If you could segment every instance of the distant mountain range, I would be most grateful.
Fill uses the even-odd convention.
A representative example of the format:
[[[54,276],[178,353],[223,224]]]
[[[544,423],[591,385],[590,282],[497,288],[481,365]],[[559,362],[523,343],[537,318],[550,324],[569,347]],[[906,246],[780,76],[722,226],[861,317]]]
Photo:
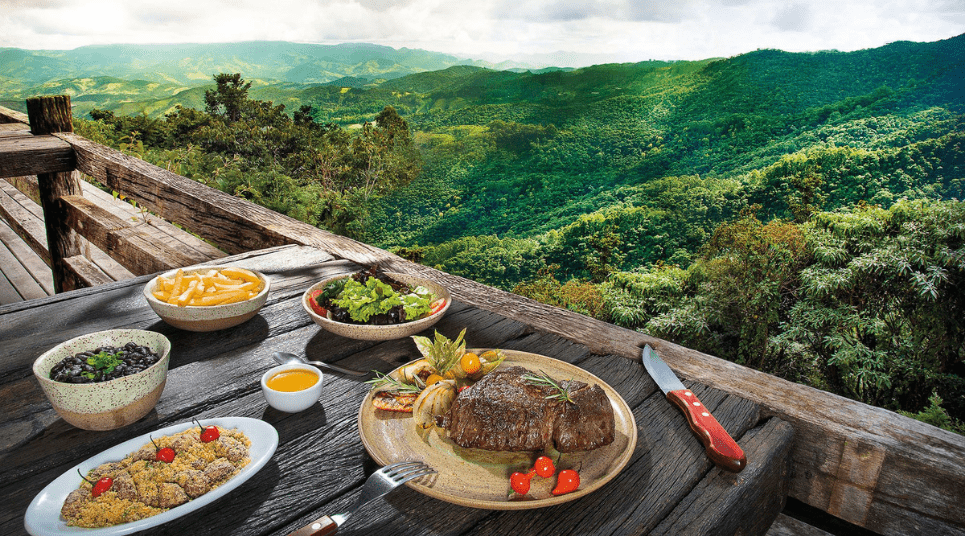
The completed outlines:
[[[219,73],[239,73],[252,84],[251,97],[286,105],[290,111],[305,103],[343,107],[361,97],[339,93],[339,88],[379,89],[373,97],[413,112],[429,104],[437,110],[472,103],[530,102],[534,100],[577,101],[646,93],[687,72],[695,80],[716,78],[715,91],[730,99],[728,78],[742,87],[741,92],[766,86],[770,89],[747,98],[771,100],[778,98],[816,106],[827,102],[827,97],[853,94],[855,79],[860,80],[861,95],[879,86],[895,87],[896,77],[921,90],[938,92],[944,98],[962,93],[965,64],[965,35],[931,43],[896,42],[879,48],[847,53],[832,52],[788,53],[775,50],[760,50],[726,59],[668,62],[654,61],[573,68],[541,68],[522,62],[491,63],[422,50],[366,44],[315,45],[286,42],[249,42],[214,44],[102,45],[66,50],[29,50],[0,47],[0,105],[23,111],[25,99],[33,95],[70,94],[75,116],[83,116],[94,108],[110,110],[120,115],[143,114],[159,118],[179,105],[203,109],[204,89],[213,86],[213,76]],[[435,94],[410,107],[397,98],[400,93]],[[381,92],[394,92],[395,98],[383,99]]]
[[[536,70],[533,65],[521,62],[493,63],[422,50],[366,44],[323,45],[260,41],[216,44],[109,45],[88,46],[70,50],[29,50],[14,48],[0,48],[0,105],[22,110],[25,97],[41,94],[70,94],[78,116],[96,107],[111,109],[119,113],[144,111],[150,114],[165,110],[175,95],[183,94],[177,103],[191,105],[202,102],[203,92],[183,92],[212,83],[212,76],[219,73],[241,73],[255,88],[335,84],[345,87],[361,87],[417,73],[440,70],[461,65],[482,67],[499,70]]]
[[[12,48],[0,48],[0,77],[29,85],[38,85],[64,79],[102,76],[183,86],[210,83],[213,75],[222,72],[242,72],[248,79],[309,84],[328,83],[348,76],[370,81],[397,78],[408,74],[443,69],[455,65],[474,65],[498,69],[531,68],[531,64],[506,62],[499,64],[456,57],[451,55],[422,50],[366,44],[323,45],[260,41],[217,44],[107,45],[87,46],[71,50],[28,50]]]

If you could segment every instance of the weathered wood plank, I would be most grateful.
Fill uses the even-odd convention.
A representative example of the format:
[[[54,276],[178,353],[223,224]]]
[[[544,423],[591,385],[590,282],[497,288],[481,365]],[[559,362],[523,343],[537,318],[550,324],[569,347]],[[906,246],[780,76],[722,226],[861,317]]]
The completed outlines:
[[[85,180],[82,184],[84,198],[123,220],[131,222],[138,226],[140,232],[152,237],[154,241],[167,244],[169,249],[176,249],[192,260],[191,264],[200,263],[208,260],[225,257],[225,253],[191,234],[148,212],[136,208],[129,203],[118,199]],[[5,179],[22,193],[39,205],[39,193],[36,176],[23,176]]]
[[[43,261],[49,268],[50,256],[47,248],[46,233],[43,224],[42,217],[35,214],[29,210],[28,205],[30,201],[3,179],[0,179],[0,215],[21,238]],[[33,204],[33,208],[39,210],[39,205]]]
[[[790,452],[794,435],[792,427],[787,423],[778,419],[771,419],[763,426],[749,431],[742,441],[744,447],[755,456],[756,463],[749,466],[738,475],[717,474],[713,472],[685,497],[677,506],[650,534],[657,535],[702,534],[715,535],[744,534],[765,534],[783,508],[787,496],[790,472]]]
[[[6,275],[4,270],[8,267],[5,263],[0,266],[0,305],[9,303],[13,303],[24,300],[23,298]],[[6,247],[0,244],[0,261],[3,261],[4,253],[10,254],[6,251]]]
[[[151,274],[197,263],[193,258],[183,254],[180,250],[168,247],[166,243],[155,240],[135,227],[82,196],[63,196],[59,201],[65,205],[68,224],[98,248],[105,252],[134,274],[139,275]]]
[[[29,176],[25,176],[7,177],[0,180],[4,180],[9,183],[28,198],[39,206],[41,202],[40,198],[39,187],[37,181],[36,175],[31,175]]]
[[[6,107],[0,106],[0,123],[16,123],[29,124],[29,116],[26,114]]]
[[[174,248],[178,248],[197,262],[226,256],[226,254],[188,232],[140,208],[136,208],[130,203],[116,198],[85,179],[82,183],[83,194],[85,198],[118,217],[133,222],[138,225],[144,224],[143,231]],[[36,176],[21,176],[4,179],[39,206],[39,192]]]
[[[11,136],[19,136],[29,132],[29,125],[17,122],[5,123],[0,122],[0,137]]]
[[[766,536],[832,536],[831,534],[821,529],[789,516],[781,513],[776,519],[766,534]]]
[[[75,167],[74,153],[70,145],[55,137],[47,135],[41,136],[35,136],[23,131],[23,135],[11,136],[0,136],[0,178],[72,171]]]
[[[70,288],[79,288],[92,287],[109,283],[114,280],[92,262],[82,255],[75,255],[64,259],[66,270],[66,275],[70,282]]]
[[[0,238],[23,267],[43,290],[46,295],[54,294],[52,276],[48,266],[42,260],[5,221],[0,226]]]
[[[139,227],[141,231],[148,234],[158,241],[166,243],[169,248],[176,248],[193,260],[192,264],[198,263],[227,256],[227,254],[183,229],[179,228],[149,212],[145,209],[136,208],[127,201],[116,199],[109,193],[102,190],[93,184],[85,181],[83,185],[84,197],[109,211],[115,215],[133,223]]]
[[[31,274],[28,268],[19,258],[15,251],[16,246],[23,243],[19,238],[4,222],[0,220],[0,261],[0,270],[5,278],[16,291],[17,297],[6,295],[0,296],[0,304],[23,300],[39,298],[49,295]],[[44,265],[44,271],[49,273],[48,268]]]

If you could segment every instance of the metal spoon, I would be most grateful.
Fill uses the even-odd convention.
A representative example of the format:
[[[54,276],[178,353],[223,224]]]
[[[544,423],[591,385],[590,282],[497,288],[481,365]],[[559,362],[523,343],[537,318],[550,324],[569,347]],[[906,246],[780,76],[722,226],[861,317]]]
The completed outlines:
[[[293,362],[308,364],[329,369],[346,374],[358,376],[365,376],[369,374],[368,372],[355,370],[346,368],[320,361],[310,361],[293,353],[285,352],[275,352],[272,356],[274,360],[280,364],[287,364]]]

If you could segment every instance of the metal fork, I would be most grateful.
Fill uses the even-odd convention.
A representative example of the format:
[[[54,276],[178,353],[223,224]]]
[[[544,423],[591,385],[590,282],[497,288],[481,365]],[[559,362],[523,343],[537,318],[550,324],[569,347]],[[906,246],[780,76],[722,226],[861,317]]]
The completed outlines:
[[[396,463],[383,467],[375,472],[366,480],[356,504],[345,513],[330,516],[326,515],[299,529],[289,534],[289,536],[322,536],[335,534],[340,526],[356,511],[364,504],[386,494],[399,486],[416,478],[437,472],[421,461],[409,461]]]

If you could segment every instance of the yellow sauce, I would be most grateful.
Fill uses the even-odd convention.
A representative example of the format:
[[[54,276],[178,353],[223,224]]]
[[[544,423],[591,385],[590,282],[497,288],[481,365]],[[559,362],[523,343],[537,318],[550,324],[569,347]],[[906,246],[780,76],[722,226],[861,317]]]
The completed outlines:
[[[289,392],[295,392],[307,389],[315,384],[319,378],[318,374],[307,370],[296,369],[277,373],[269,378],[266,383],[269,388],[276,391]]]

